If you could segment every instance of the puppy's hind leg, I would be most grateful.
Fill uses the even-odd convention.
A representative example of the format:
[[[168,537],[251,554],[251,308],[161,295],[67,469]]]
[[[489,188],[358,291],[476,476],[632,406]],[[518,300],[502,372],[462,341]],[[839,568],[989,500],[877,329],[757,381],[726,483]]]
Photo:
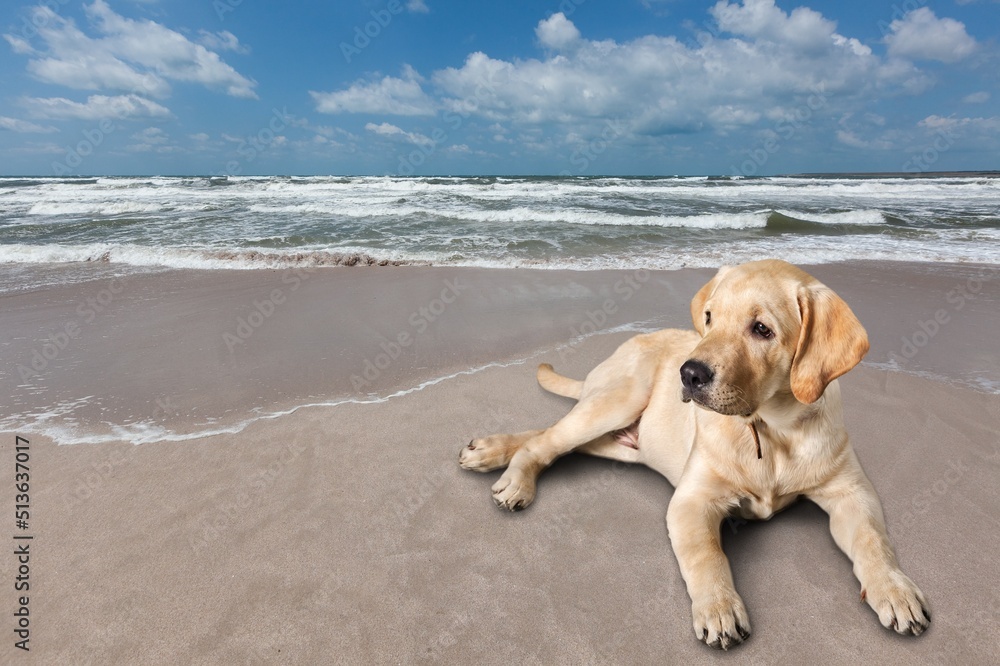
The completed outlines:
[[[527,441],[543,432],[542,430],[532,430],[511,434],[498,434],[483,438],[474,439],[460,451],[459,462],[463,468],[481,472],[487,472],[506,467],[517,450]],[[537,367],[537,380],[544,389],[561,396],[579,399],[583,386],[583,381],[571,379],[558,374],[550,364],[544,363]]]
[[[506,467],[516,452],[530,439],[540,434],[544,430],[532,430],[511,434],[497,434],[482,438],[474,439],[460,451],[459,463],[464,469],[482,472],[487,472]]]
[[[591,393],[586,393],[568,414],[553,426],[528,439],[513,455],[506,471],[492,488],[495,502],[502,508],[518,510],[526,507],[534,500],[537,476],[557,458],[577,448],[600,439],[603,445],[606,434],[633,424],[648,404],[649,385],[634,378],[625,378],[606,384]]]

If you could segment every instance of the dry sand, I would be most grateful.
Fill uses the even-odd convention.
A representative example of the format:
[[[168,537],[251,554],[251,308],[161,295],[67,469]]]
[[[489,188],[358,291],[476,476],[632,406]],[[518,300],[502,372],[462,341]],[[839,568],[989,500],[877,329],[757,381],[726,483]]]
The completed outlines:
[[[23,382],[16,369],[53,332],[79,316],[79,305],[109,286],[108,279],[0,298],[4,383],[12,404],[0,418],[94,395],[62,433],[109,430],[100,420],[145,421],[144,435],[239,427],[255,407],[267,414],[308,402],[344,402],[254,421],[237,432],[173,442],[56,445],[44,435],[21,430],[0,435],[0,457],[13,473],[15,433],[31,441],[31,652],[14,649],[16,557],[0,557],[1,606],[9,624],[0,659],[28,663],[679,663],[993,663],[1000,644],[999,523],[1000,396],[964,388],[960,383],[988,386],[1000,376],[996,274],[978,267],[851,264],[809,269],[849,301],[872,334],[872,363],[891,363],[924,377],[869,364],[841,379],[851,440],[881,497],[900,563],[929,597],[935,622],[922,638],[901,638],[879,626],[817,506],[802,502],[767,523],[723,524],[726,547],[755,628],[751,641],[723,656],[695,641],[689,603],[666,534],[664,518],[672,487],[650,470],[570,455],[544,474],[534,506],[516,515],[495,509],[488,490],[495,476],[461,471],[457,450],[474,435],[546,425],[562,415],[570,403],[535,386],[533,365],[546,360],[579,377],[631,334],[608,331],[567,345],[604,311],[603,330],[637,321],[646,326],[688,326],[687,301],[711,271],[636,274],[395,268],[332,269],[313,272],[231,354],[223,336],[276,288],[292,289],[283,273],[176,272],[123,279],[124,289],[43,369]],[[349,380],[402,332],[414,337],[371,383],[357,390]],[[441,297],[448,279],[468,287],[419,334],[410,316]],[[905,346],[941,309],[948,317],[911,356]],[[0,506],[14,507],[13,475],[0,485]],[[363,403],[447,375],[455,376],[381,402]],[[625,300],[628,278],[646,280]],[[969,292],[960,309],[953,292],[963,284]]]

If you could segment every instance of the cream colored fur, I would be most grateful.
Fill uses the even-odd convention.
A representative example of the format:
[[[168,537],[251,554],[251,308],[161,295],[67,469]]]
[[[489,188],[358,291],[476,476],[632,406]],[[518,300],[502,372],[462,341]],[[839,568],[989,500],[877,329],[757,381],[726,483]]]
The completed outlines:
[[[887,536],[879,500],[852,450],[843,422],[838,377],[856,365],[868,350],[867,334],[846,303],[814,278],[785,262],[770,260],[723,268],[694,298],[690,307],[696,331],[666,330],[632,337],[580,381],[560,376],[546,363],[538,368],[538,381],[546,390],[579,400],[567,415],[548,429],[477,438],[460,452],[462,467],[483,472],[507,467],[492,489],[497,505],[512,510],[525,508],[534,500],[538,475],[557,458],[572,451],[646,465],[663,474],[675,488],[666,516],[670,539],[692,602],[693,626],[698,639],[723,650],[749,637],[751,625],[745,605],[734,587],[729,563],[721,548],[720,523],[729,514],[764,520],[804,496],[828,511],[833,539],[852,561],[865,598],[883,625],[903,634],[919,635],[929,626],[930,616],[924,595],[899,568]],[[683,384],[680,369],[689,360],[711,370],[711,382]],[[637,449],[621,443],[631,428],[637,427]],[[755,422],[763,454],[760,460],[749,424]]]

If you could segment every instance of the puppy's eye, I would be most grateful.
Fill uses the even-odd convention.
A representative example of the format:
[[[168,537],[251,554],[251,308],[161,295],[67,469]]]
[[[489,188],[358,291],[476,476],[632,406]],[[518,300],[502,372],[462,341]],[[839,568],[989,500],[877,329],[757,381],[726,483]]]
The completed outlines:
[[[711,322],[711,312],[706,310],[705,315],[705,324],[706,326],[710,324]]]
[[[768,339],[772,338],[774,334],[767,326],[760,322],[755,322],[752,329],[755,334],[760,337],[764,339]]]

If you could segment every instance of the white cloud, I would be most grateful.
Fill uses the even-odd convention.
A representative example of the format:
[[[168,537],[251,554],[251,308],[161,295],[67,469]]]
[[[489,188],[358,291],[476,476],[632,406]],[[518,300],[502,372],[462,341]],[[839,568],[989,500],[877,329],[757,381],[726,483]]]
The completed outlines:
[[[27,40],[10,34],[4,34],[3,36],[16,54],[23,55],[28,55],[32,54],[36,51]]]
[[[572,50],[550,54],[541,59],[501,60],[479,52],[469,55],[463,65],[436,71],[430,78],[440,95],[439,107],[452,112],[476,115],[498,122],[540,126],[551,122],[591,136],[605,131],[608,120],[615,124],[615,136],[678,134],[705,131],[727,132],[759,123],[763,118],[778,120],[785,111],[805,109],[810,117],[870,99],[879,92],[920,92],[929,85],[929,78],[908,61],[881,58],[857,40],[835,33],[835,24],[812,10],[780,11],[768,0],[749,0],[741,6],[722,1],[712,10],[727,31],[738,31],[738,36],[705,37],[699,44],[685,44],[670,36],[644,36],[628,41],[578,39]],[[552,18],[539,23],[538,35],[570,35],[572,23],[563,17],[559,31],[550,31]],[[548,44],[565,44],[553,36]]]
[[[957,133],[961,131],[968,131],[994,134],[1000,130],[1000,116],[986,118],[982,117],[972,117],[956,118],[952,116],[946,117],[931,115],[920,121],[918,125],[926,129],[948,133]]]
[[[720,0],[710,11],[717,21],[720,29],[728,33],[789,45],[808,50],[827,48],[833,39],[836,23],[825,18],[820,13],[805,7],[797,7],[789,15],[775,5],[774,0],[744,0],[743,5],[731,4],[725,0]]]
[[[430,11],[424,0],[409,0],[406,4],[406,8],[409,12],[414,13],[427,13]]]
[[[198,43],[210,50],[217,51],[231,51],[242,54],[249,54],[249,48],[241,44],[236,36],[232,33],[228,31],[223,31],[214,33],[204,30],[199,30],[199,36]]]
[[[987,102],[990,98],[990,93],[985,91],[979,91],[965,96],[961,100],[965,103],[974,104],[979,104]]]
[[[432,139],[421,134],[407,132],[397,126],[384,122],[377,125],[373,123],[368,123],[364,126],[366,130],[385,137],[397,137],[407,141],[416,145],[430,145],[434,143]]]
[[[891,33],[884,38],[890,55],[917,60],[935,60],[947,63],[953,63],[971,55],[976,48],[976,40],[966,33],[965,24],[950,18],[937,18],[933,11],[926,7],[921,7],[906,14],[902,19],[894,20],[890,25]]]
[[[38,35],[48,46],[47,52],[32,51],[33,59],[28,62],[27,71],[40,80],[80,90],[126,90],[156,97],[166,97],[169,93],[169,84],[155,72],[140,72],[119,58],[98,40],[93,40],[77,28],[73,22],[65,19],[46,7],[38,7],[33,10],[33,20],[40,24]]]
[[[862,140],[853,132],[849,130],[844,130],[842,129],[837,131],[836,137],[840,143],[853,147],[866,147],[866,143]]]
[[[345,90],[329,92],[309,92],[316,103],[317,111],[325,113],[360,113],[411,116],[426,115],[433,115],[435,111],[434,103],[421,87],[421,78],[410,66],[404,66],[403,79],[387,76],[379,80],[371,81],[357,81]]]
[[[189,135],[189,138],[197,142],[202,143],[207,142],[210,138],[209,134],[202,132]]]
[[[160,128],[154,127],[150,127],[133,134],[131,138],[136,141],[139,141],[150,144],[166,144],[169,140],[168,135]]]
[[[134,62],[154,69],[167,78],[201,84],[211,88],[224,90],[231,96],[257,98],[253,90],[256,83],[242,76],[220,58],[218,54],[190,41],[184,36],[157,23],[147,20],[138,21],[125,18],[113,12],[104,0],[96,0],[84,9],[92,20],[96,21],[99,31],[107,36],[102,42],[107,44],[112,52]]]
[[[76,102],[65,98],[27,98],[22,100],[22,104],[35,116],[46,118],[69,118],[89,120],[119,119],[141,117],[170,117],[170,111],[159,104],[135,95],[110,96],[94,95],[89,97],[85,103]]]
[[[169,80],[197,83],[239,97],[255,98],[255,82],[241,75],[214,52],[179,33],[153,21],[127,19],[115,13],[104,0],[97,0],[83,8],[97,37],[88,36],[72,21],[61,16],[45,6],[34,7],[31,21],[38,26],[38,35],[45,45],[45,50],[36,50],[18,37],[3,35],[16,53],[33,56],[26,69],[41,81],[81,90],[117,90],[157,97],[166,97],[170,92]],[[237,48],[239,41],[224,32],[213,35],[220,48]]]
[[[587,39],[566,15],[557,13],[537,22],[534,35],[545,53],[537,58],[499,59],[480,52],[471,53],[462,64],[431,72],[426,79],[408,66],[401,75],[362,79],[340,90],[311,93],[320,112],[429,117],[441,113],[480,119],[518,131],[546,127],[546,133],[556,141],[572,130],[584,141],[610,131],[618,141],[633,141],[640,137],[705,132],[727,134],[745,128],[777,123],[791,113],[812,117],[840,114],[881,96],[923,93],[934,81],[910,60],[878,54],[856,38],[838,33],[836,23],[810,8],[783,11],[771,0],[719,1],[710,10],[720,29],[684,44],[673,36],[648,35],[625,41]],[[488,137],[504,137],[503,133],[490,130]]]
[[[891,142],[881,138],[872,139],[868,140],[861,138],[858,134],[850,130],[842,129],[837,131],[836,136],[839,143],[852,147],[863,149],[886,150],[891,149],[893,146]]]
[[[564,14],[560,12],[553,15],[547,19],[540,21],[535,30],[537,39],[544,47],[554,50],[563,50],[580,41],[581,34],[574,24],[566,18]]]
[[[57,128],[50,126],[44,126],[18,119],[8,117],[0,116],[0,129],[21,133],[49,133],[58,132]]]

